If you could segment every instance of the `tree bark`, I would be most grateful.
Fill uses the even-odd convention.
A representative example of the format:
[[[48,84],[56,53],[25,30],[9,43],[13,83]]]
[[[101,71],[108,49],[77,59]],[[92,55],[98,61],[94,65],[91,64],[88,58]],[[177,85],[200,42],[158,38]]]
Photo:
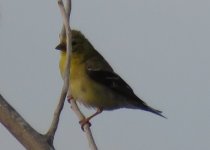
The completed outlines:
[[[49,143],[44,135],[42,135],[32,128],[13,107],[0,95],[0,121],[8,130],[26,149],[31,150],[54,150],[52,143]]]

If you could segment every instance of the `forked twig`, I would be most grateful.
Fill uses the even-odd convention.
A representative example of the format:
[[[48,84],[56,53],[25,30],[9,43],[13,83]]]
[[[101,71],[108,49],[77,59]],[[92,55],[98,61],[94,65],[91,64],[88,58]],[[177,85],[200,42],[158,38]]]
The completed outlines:
[[[68,90],[69,87],[69,82],[70,64],[70,58],[72,49],[71,40],[71,29],[69,24],[71,9],[71,0],[67,0],[66,6],[66,10],[65,8],[62,0],[58,0],[58,4],[60,9],[63,20],[63,25],[62,30],[60,36],[60,40],[62,40],[63,36],[64,38],[66,33],[67,47],[67,57],[65,69],[64,78],[64,82],[61,94],[59,103],[55,111],[53,121],[49,130],[47,133],[47,137],[48,136],[50,141],[53,142],[55,132],[56,132],[59,120],[59,118],[61,111],[63,108],[64,102],[68,91],[68,95],[70,95],[70,90]],[[97,147],[93,138],[92,133],[88,124],[86,125],[84,125],[84,131],[88,140],[89,145],[91,149],[92,150],[97,150]],[[71,107],[79,119],[80,120],[84,119],[85,117],[80,110],[77,105],[75,101],[76,100],[71,100]]]
[[[68,91],[69,83],[69,78],[70,66],[70,62],[71,48],[72,50],[71,43],[71,31],[68,21],[69,23],[69,20],[66,14],[64,6],[62,0],[58,0],[58,4],[63,18],[66,34],[67,40],[67,57],[65,69],[64,76],[64,80],[62,89],[59,102],[56,109],[54,113],[53,120],[51,124],[51,126],[46,135],[47,136],[50,143],[52,143],[53,142],[55,133],[57,129],[61,112],[63,108],[66,96]],[[69,7],[70,8],[69,10],[71,11],[71,2],[70,0]],[[60,38],[62,38],[62,35],[60,35]],[[69,13],[70,15],[70,12]]]

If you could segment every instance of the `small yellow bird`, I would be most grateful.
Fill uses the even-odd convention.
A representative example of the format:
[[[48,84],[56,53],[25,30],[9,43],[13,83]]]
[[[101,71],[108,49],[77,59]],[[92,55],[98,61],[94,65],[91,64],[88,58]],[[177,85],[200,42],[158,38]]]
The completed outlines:
[[[143,101],[135,95],[132,89],[119,75],[115,73],[113,69],[85,37],[80,31],[72,30],[72,53],[71,57],[70,80],[70,85],[71,97],[76,100],[88,107],[97,108],[97,112],[85,119],[80,121],[82,127],[87,123],[89,123],[89,120],[104,110],[112,110],[120,108],[140,109],[151,112],[160,116],[165,117],[161,114],[162,112],[153,108],[149,106]],[[59,66],[62,77],[64,76],[65,65],[66,59],[66,40],[65,37],[56,48],[56,49],[60,50],[60,62]]]

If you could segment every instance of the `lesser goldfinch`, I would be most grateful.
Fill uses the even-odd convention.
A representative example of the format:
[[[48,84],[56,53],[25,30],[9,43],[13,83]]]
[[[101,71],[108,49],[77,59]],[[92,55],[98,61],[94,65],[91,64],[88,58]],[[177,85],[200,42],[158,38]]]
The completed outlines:
[[[139,109],[151,112],[160,116],[165,117],[161,114],[162,112],[151,107],[147,105],[144,101],[137,97],[130,86],[117,74],[116,74],[112,68],[104,58],[92,45],[88,40],[80,31],[72,30],[72,52],[71,57],[70,80],[70,89],[72,98],[80,102],[86,106],[97,109],[96,113],[85,119],[80,121],[82,127],[85,123],[89,123],[90,119],[100,113],[104,110],[112,110],[122,108]],[[60,50],[60,62],[59,66],[62,77],[63,77],[64,73],[66,58],[66,40],[64,37],[62,42],[61,40],[60,43],[56,48],[56,49]]]

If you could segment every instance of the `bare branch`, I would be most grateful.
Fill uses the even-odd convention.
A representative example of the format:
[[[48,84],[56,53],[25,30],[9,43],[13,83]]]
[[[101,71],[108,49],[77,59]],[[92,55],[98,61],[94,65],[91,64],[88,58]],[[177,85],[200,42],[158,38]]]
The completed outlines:
[[[92,133],[88,124],[85,124],[84,127],[84,131],[86,134],[86,136],[88,140],[89,146],[91,150],[97,150],[97,146],[93,137]],[[75,113],[79,119],[80,120],[86,119],[85,118],[85,117],[80,110],[77,105],[75,101],[76,100],[71,100],[71,104],[72,108],[71,106],[72,109]]]
[[[63,38],[63,34],[64,34],[66,30],[67,38],[67,55],[66,66],[64,76],[64,81],[61,93],[59,102],[56,109],[54,113],[53,122],[52,120],[51,126],[46,135],[51,143],[53,143],[55,133],[57,129],[61,112],[63,108],[64,104],[68,89],[69,85],[69,81],[70,63],[70,59],[71,51],[70,51],[72,48],[70,43],[71,39],[71,30],[69,25],[68,24],[69,20],[66,14],[64,6],[62,0],[58,0],[58,4],[62,15],[64,18],[63,17],[65,27],[65,31],[63,27],[62,32],[59,38]],[[69,14],[70,16],[71,6],[71,2],[67,3],[70,6],[66,7],[70,9]]]
[[[71,0],[67,0],[66,9],[66,11],[64,5],[62,1],[63,0],[58,0],[58,4],[60,9],[63,20],[63,27],[60,35],[60,39],[62,42],[62,38],[65,36],[65,32],[66,30],[67,50],[67,56],[65,72],[64,77],[64,84],[69,86],[69,81],[70,65],[70,58],[72,49],[71,40],[71,29],[69,24],[71,9]],[[88,138],[89,145],[91,149],[92,150],[97,150],[97,147],[93,138],[89,125],[84,125],[84,130],[86,134],[87,140]],[[71,100],[71,107],[80,120],[84,119],[85,117],[80,110],[77,105],[75,101],[73,100]],[[70,89],[68,89],[68,94],[66,95],[70,96]]]
[[[14,135],[16,138],[26,149],[31,150],[54,150],[54,147],[50,144],[48,143],[46,138],[31,127],[21,116],[9,103],[7,103],[5,99],[0,95],[0,122],[7,128],[10,133]]]
[[[46,136],[49,142],[52,143],[53,143],[55,133],[57,129],[60,117],[61,112],[63,108],[67,92],[65,85],[64,84],[61,92],[61,93],[59,102],[56,109],[54,113],[53,120],[49,129],[47,133],[46,132]]]
[[[67,16],[68,21],[68,23],[70,19],[71,7],[71,0],[67,0],[66,3],[65,8]],[[66,37],[65,27],[63,23],[60,35],[60,40],[63,41],[63,37]]]

